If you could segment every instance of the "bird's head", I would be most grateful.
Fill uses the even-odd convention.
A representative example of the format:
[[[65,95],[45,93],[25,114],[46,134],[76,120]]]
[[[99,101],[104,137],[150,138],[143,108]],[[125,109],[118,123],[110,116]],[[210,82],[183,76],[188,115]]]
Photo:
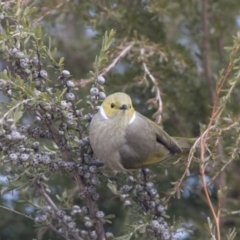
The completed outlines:
[[[119,117],[119,118],[124,117],[128,119],[133,121],[133,118],[135,118],[135,111],[132,105],[132,102],[130,97],[126,94],[121,92],[117,92],[117,93],[112,94],[107,97],[102,104],[100,109],[102,116],[106,119],[116,118]]]

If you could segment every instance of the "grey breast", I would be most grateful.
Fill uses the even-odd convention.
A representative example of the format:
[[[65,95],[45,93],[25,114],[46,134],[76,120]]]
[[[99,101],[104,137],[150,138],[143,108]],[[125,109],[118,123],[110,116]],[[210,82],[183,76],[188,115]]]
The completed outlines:
[[[91,122],[90,125],[89,133],[90,143],[93,150],[96,156],[105,164],[109,167],[115,170],[119,170],[119,171],[123,170],[120,160],[119,150],[124,144],[125,143],[124,132],[119,130],[119,129],[116,125],[116,121],[111,121],[111,119],[104,119],[100,113],[99,111],[94,117]]]

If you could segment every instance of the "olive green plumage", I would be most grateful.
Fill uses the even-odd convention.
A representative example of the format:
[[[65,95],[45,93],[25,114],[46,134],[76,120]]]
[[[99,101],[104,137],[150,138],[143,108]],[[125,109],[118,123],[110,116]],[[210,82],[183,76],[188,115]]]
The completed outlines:
[[[100,110],[94,116],[90,124],[90,128],[89,137],[91,146],[96,156],[107,166],[116,171],[123,171],[127,169],[136,169],[158,163],[167,159],[176,154],[181,154],[184,149],[188,149],[191,147],[191,143],[183,138],[179,138],[173,139],[156,124],[150,120],[134,110],[131,99],[127,94],[118,92],[108,96],[102,104]]]

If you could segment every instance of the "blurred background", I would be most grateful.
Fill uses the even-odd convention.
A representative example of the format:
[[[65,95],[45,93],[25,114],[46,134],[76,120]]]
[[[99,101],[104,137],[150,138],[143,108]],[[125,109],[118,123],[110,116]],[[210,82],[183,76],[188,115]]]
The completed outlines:
[[[161,124],[166,132],[172,136],[193,137],[199,137],[201,125],[208,123],[214,98],[216,85],[221,70],[227,66],[229,59],[229,54],[223,48],[232,45],[234,35],[240,30],[240,1],[211,0],[171,1],[161,0],[51,0],[27,1],[38,9],[31,17],[30,21],[33,25],[37,23],[41,25],[46,41],[51,37],[53,46],[57,48],[56,58],[65,57],[65,69],[69,70],[73,76],[76,84],[80,87],[79,92],[80,99],[88,96],[91,85],[89,72],[93,67],[93,62],[100,49],[105,31],[116,30],[116,35],[114,41],[109,64],[117,59],[117,64],[105,74],[107,95],[117,91],[124,91],[132,97],[135,109],[155,121],[159,115],[159,102],[155,99],[157,88],[160,90],[162,103]],[[207,216],[211,215],[201,188],[201,183],[198,177],[198,163],[193,163],[191,167],[191,175],[185,179],[182,187],[183,191],[180,199],[172,198],[169,203],[167,213],[171,224],[174,218],[179,220],[194,230],[194,234],[189,233],[179,234],[179,239],[209,239],[208,233],[204,229],[207,222]],[[240,220],[238,212],[240,208],[239,198],[240,190],[238,185],[240,164],[237,158],[211,186],[212,199],[217,205],[217,197],[216,190],[223,183],[230,188],[227,194],[224,206],[226,210],[222,219],[222,226],[223,234],[232,228],[240,229]],[[34,239],[37,235],[31,220],[4,209],[0,207],[0,239],[7,240]],[[104,185],[99,191],[101,196],[100,207],[107,213],[117,215],[112,225],[107,226],[116,236],[124,233],[121,229],[127,224],[131,224],[129,217],[120,202]],[[180,162],[172,166],[173,161],[163,166],[154,166],[153,170],[156,175],[156,182],[161,198],[172,187],[171,182],[177,181],[182,175],[185,165]],[[34,216],[35,208],[29,205],[21,203],[17,189],[0,197],[0,204]],[[57,176],[52,180],[56,195],[66,189],[70,190],[74,188],[73,182],[64,176]],[[239,85],[234,91],[226,113],[237,118],[239,113],[240,95]],[[53,233],[49,233],[42,239],[60,239]],[[144,68],[144,64],[156,81],[154,84]],[[6,178],[0,174],[0,180],[1,184],[7,184]],[[206,179],[210,180],[214,170],[210,169]],[[75,204],[79,204],[82,200],[72,199]],[[58,80],[52,77],[53,84]],[[232,215],[233,210],[238,214]],[[51,69],[49,69],[50,76],[51,80]],[[5,98],[0,94],[0,99]],[[6,63],[2,62],[2,68]]]

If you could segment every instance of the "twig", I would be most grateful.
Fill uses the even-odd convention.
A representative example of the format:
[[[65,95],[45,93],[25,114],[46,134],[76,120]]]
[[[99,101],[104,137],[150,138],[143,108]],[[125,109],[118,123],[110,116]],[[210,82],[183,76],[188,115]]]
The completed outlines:
[[[178,193],[184,179],[189,172],[189,170],[191,163],[192,162],[195,150],[199,144],[201,140],[201,137],[200,137],[198,138],[197,138],[195,142],[191,148],[189,154],[186,166],[184,172],[181,177],[179,181],[174,185],[173,189],[174,191],[171,190],[171,192],[175,192],[178,191]],[[169,201],[172,196],[172,194],[169,194],[164,200],[164,204],[165,204]],[[203,135],[205,134],[207,133],[203,133]]]
[[[231,157],[222,167],[218,172],[214,175],[209,183],[210,184],[217,178],[219,174],[223,172],[227,167],[234,159],[238,153],[239,149],[239,147],[236,147],[233,151],[231,155]],[[238,146],[240,142],[240,135],[236,141],[236,146]],[[230,125],[233,126],[233,125],[234,124]]]
[[[92,200],[91,196],[87,195],[86,198],[86,200],[90,214],[91,218],[96,220],[96,230],[98,237],[98,239],[105,240],[105,233],[104,229],[103,224],[100,220],[96,219],[96,213],[98,210],[98,206],[95,201]],[[74,177],[79,187],[80,191],[82,190],[80,189],[84,189],[83,186],[83,184],[81,180],[79,175],[78,174],[74,174]]]
[[[103,76],[111,70],[117,63],[121,58],[125,56],[127,52],[129,52],[134,45],[134,42],[131,42],[128,46],[124,47],[124,48],[119,54],[112,62],[109,66],[104,69],[103,70],[101,74],[99,75]]]
[[[220,208],[217,212],[217,215],[216,213],[211,200],[209,195],[208,188],[205,178],[205,172],[204,165],[201,165],[200,168],[200,174],[203,186],[203,188],[207,201],[209,207],[211,211],[215,222],[217,233],[217,240],[221,240],[220,225]]]
[[[218,107],[217,107],[220,95],[221,92],[224,85],[225,84],[230,73],[234,62],[230,61],[224,75],[219,84],[214,101],[214,103],[210,119],[209,123],[207,128],[201,136],[201,159],[204,160],[205,150],[206,142],[208,138],[209,133],[212,127],[213,122],[214,120],[221,111],[223,107],[222,106]],[[235,55],[239,49],[239,45],[238,45],[236,46],[235,46],[232,52],[231,56]]]
[[[2,208],[15,213],[19,215],[23,216],[34,221],[34,219],[32,217],[22,213],[10,208],[0,205],[0,208]],[[48,221],[47,225],[50,229],[56,232],[65,238],[66,236],[63,234],[59,233],[57,229],[50,223]]]
[[[52,208],[56,213],[59,209],[58,208],[52,200],[45,191],[41,184],[39,184],[35,183],[34,185],[38,192],[38,193],[42,194],[41,195]]]
[[[58,9],[63,5],[71,1],[69,0],[65,0],[65,3],[64,1],[59,3],[59,4],[54,7],[53,9],[49,10],[41,15],[38,19],[34,20],[32,24],[34,25],[40,21],[45,17],[50,14],[54,12]]]
[[[45,190],[42,185],[43,184],[36,183],[35,181],[34,185],[39,194],[44,198],[47,203],[51,206],[57,216],[57,212],[60,210],[58,208],[52,200],[45,191]],[[72,234],[76,240],[84,240],[77,234],[72,233]],[[54,226],[52,226],[53,228],[51,229],[55,229],[54,231],[58,232],[57,229],[56,230]],[[48,224],[50,224],[49,222]],[[64,237],[66,237],[65,235]]]
[[[5,119],[9,113],[10,113],[14,110],[16,109],[23,104],[28,102],[32,100],[34,100],[34,98],[30,98],[32,99],[27,99],[22,101],[18,103],[6,112],[0,120],[0,124],[2,124]]]
[[[161,92],[156,80],[149,70],[144,60],[144,56],[143,58],[145,52],[144,48],[141,48],[140,52],[141,54],[142,60],[142,64],[145,72],[149,77],[150,79],[153,83],[155,88],[156,94],[156,96],[155,96],[158,103],[158,109],[157,111],[158,115],[156,120],[158,124],[159,123],[161,122],[161,118],[163,107],[162,101],[161,98]]]
[[[214,100],[213,108],[212,111],[209,123],[207,128],[204,132],[201,137],[201,160],[200,171],[203,184],[204,191],[210,208],[215,221],[215,223],[217,231],[217,240],[221,240],[220,227],[220,212],[216,213],[214,209],[210,198],[208,193],[207,186],[207,185],[204,178],[205,174],[205,171],[204,160],[206,143],[211,129],[214,121],[221,113],[223,109],[223,105],[218,107],[219,97],[220,99],[220,94],[223,88],[224,84],[225,84],[232,69],[233,65],[233,61],[230,61],[224,75],[220,81],[220,82],[218,86]],[[239,49],[239,45],[235,45],[235,46],[231,54],[231,57],[235,55],[238,51]]]
[[[0,205],[0,207],[9,211],[11,211],[19,215],[23,216],[32,220],[34,220],[32,217],[22,213],[10,208]]]

